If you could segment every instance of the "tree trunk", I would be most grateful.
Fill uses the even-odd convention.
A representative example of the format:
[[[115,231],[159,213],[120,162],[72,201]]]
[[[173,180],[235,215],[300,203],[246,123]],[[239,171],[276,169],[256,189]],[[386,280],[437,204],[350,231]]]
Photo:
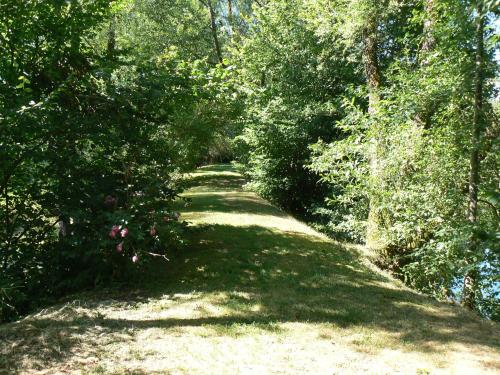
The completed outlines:
[[[380,86],[380,71],[378,58],[377,21],[372,17],[368,22],[363,31],[363,61],[369,94],[369,102],[368,113],[372,116],[377,115],[380,98],[379,90]],[[375,249],[380,247],[380,216],[378,212],[378,206],[376,198],[371,195],[367,230],[367,239],[366,241],[368,246]],[[373,139],[370,151],[369,159],[371,178],[376,179],[379,173],[378,151],[379,145],[379,141],[376,136]]]
[[[472,226],[476,226],[478,219],[478,198],[480,174],[480,162],[479,155],[481,132],[482,128],[483,96],[484,42],[484,20],[481,2],[477,2],[476,9],[477,14],[476,39],[475,68],[475,75],[474,79],[475,83],[474,106],[474,110],[472,128],[472,146],[470,158],[469,191],[468,219]],[[475,305],[477,290],[477,269],[472,269],[465,275],[463,285],[462,304],[467,307],[473,309]],[[475,234],[473,234],[470,243],[470,250],[471,254],[477,253],[478,249],[478,241]],[[467,262],[472,262],[469,258]]]
[[[435,32],[435,26],[437,21],[436,17],[435,0],[424,0],[424,6],[425,18],[423,24],[423,40],[419,52],[418,60],[423,75],[425,74],[425,70],[430,64],[429,54],[434,50],[436,45]],[[422,106],[418,111],[414,119],[417,124],[425,129],[429,129],[431,126],[431,118],[435,108],[435,104],[432,98],[426,98],[422,104]]]
[[[6,269],[8,264],[7,261],[10,255],[10,244],[12,237],[11,227],[10,208],[10,197],[8,189],[8,185],[6,182],[3,193],[4,197],[4,216],[5,214],[4,221],[4,229],[0,231],[0,240],[5,243],[5,247],[2,255],[3,259],[2,266],[2,270]]]
[[[424,0],[424,6],[425,18],[423,26],[423,32],[424,38],[420,50],[421,55],[424,58],[421,62],[422,65],[427,65],[429,61],[425,59],[425,55],[433,50],[435,46],[436,42],[434,35],[434,32],[436,20],[435,0]]]
[[[228,0],[228,18],[230,23],[232,22],[233,16],[233,7],[232,0]]]
[[[211,30],[215,48],[218,60],[221,65],[224,65],[223,60],[220,44],[218,37],[218,33],[216,21],[216,16],[214,8],[211,0],[207,0],[207,2],[210,14],[211,24]]]
[[[115,54],[116,46],[116,20],[114,14],[110,20],[110,23],[108,31],[107,51],[107,55],[112,58]]]
[[[228,0],[228,4],[227,2],[228,8],[228,23],[230,28],[231,36],[233,36],[234,32],[234,21],[233,6],[233,2],[232,0]]]

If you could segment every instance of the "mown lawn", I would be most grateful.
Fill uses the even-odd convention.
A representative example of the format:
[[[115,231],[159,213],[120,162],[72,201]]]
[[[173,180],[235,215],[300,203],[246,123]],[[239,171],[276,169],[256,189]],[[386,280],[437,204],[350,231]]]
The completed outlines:
[[[154,268],[152,278],[131,290],[93,293],[29,316],[21,321],[0,326],[0,373],[11,374],[23,373],[142,374],[370,374],[400,373],[417,374],[453,373],[457,374],[500,373],[500,331],[498,325],[480,319],[476,315],[456,306],[436,302],[409,289],[372,266],[359,248],[334,242],[242,188],[243,178],[229,166],[220,165],[202,168],[190,176],[191,188],[184,194],[192,203],[182,209],[182,217],[193,225],[192,245],[169,263]]]

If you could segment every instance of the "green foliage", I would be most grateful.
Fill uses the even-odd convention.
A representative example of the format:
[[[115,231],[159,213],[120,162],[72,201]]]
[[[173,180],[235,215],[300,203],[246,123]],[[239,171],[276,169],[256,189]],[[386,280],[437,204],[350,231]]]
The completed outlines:
[[[256,25],[244,40],[240,57],[241,63],[239,72],[245,89],[246,113],[246,124],[242,135],[236,142],[240,151],[240,159],[247,167],[247,172],[253,180],[252,187],[265,197],[298,214],[312,214],[310,208],[325,195],[325,187],[319,181],[319,176],[306,168],[311,153],[308,147],[319,139],[329,142],[338,135],[338,130],[331,124],[341,115],[334,97],[343,91],[342,82],[351,77],[356,78],[352,68],[341,50],[334,51],[329,41],[319,39],[310,24],[300,18],[304,9],[302,1],[277,1],[269,4],[256,14]]]
[[[255,25],[244,39],[240,61],[246,91],[247,123],[238,143],[243,164],[255,190],[296,213],[315,213],[309,219],[335,237],[365,242],[369,210],[375,211],[379,222],[378,262],[415,288],[440,298],[460,299],[463,277],[473,270],[477,273],[478,291],[476,305],[485,316],[498,317],[498,207],[495,200],[498,188],[498,117],[490,103],[496,96],[492,81],[497,69],[493,58],[495,33],[488,30],[485,72],[484,136],[480,146],[481,160],[481,181],[477,224],[471,225],[467,217],[469,166],[474,102],[475,38],[474,14],[468,3],[460,1],[426,2],[318,1],[297,1],[274,1],[256,12]],[[377,22],[378,61],[381,78],[380,99],[375,113],[367,111],[367,87],[360,75],[368,63],[362,58],[366,24],[373,19]],[[374,158],[378,173],[372,173]]]
[[[498,317],[499,220],[498,189],[499,180],[498,61],[494,59],[498,30],[493,29],[493,20],[498,14],[493,0],[485,2],[485,50],[481,74],[477,74],[476,4],[460,0],[432,1],[312,0],[237,1],[161,0],[24,1],[4,0],[0,5],[0,269],[0,320],[24,311],[41,299],[131,275],[150,259],[165,257],[184,243],[185,226],[173,212],[173,202],[183,188],[182,174],[206,162],[238,160],[251,180],[249,186],[284,208],[309,220],[336,238],[364,242],[373,222],[377,223],[378,262],[416,288],[437,297],[459,299],[464,276],[475,274],[477,307],[485,316]],[[475,150],[479,150],[480,178],[477,217],[468,217],[471,160]],[[484,100],[478,113],[478,82],[482,82]],[[479,124],[478,142],[471,124]]]
[[[473,50],[470,20],[463,15],[467,12],[459,2],[450,2],[439,7],[433,30],[436,44],[429,56],[422,55],[418,49],[419,35],[413,34],[417,24],[427,15],[414,8],[415,17],[396,34],[404,47],[394,56],[386,71],[386,82],[381,103],[376,115],[365,114],[362,105],[349,110],[341,125],[349,135],[346,139],[328,145],[320,144],[314,146],[315,158],[311,168],[322,175],[325,181],[339,187],[339,194],[329,200],[333,213],[331,226],[357,239],[363,239],[369,201],[376,202],[375,210],[380,218],[380,237],[379,261],[381,265],[392,270],[411,286],[440,298],[460,299],[462,279],[472,269],[478,270],[478,289],[483,290],[476,302],[479,309],[487,316],[493,317],[498,314],[498,245],[493,233],[498,229],[498,218],[488,205],[480,205],[480,222],[472,227],[466,216],[468,197],[466,189],[469,171],[470,136],[473,102],[472,76],[468,72],[473,71]],[[481,172],[482,195],[498,187],[498,165],[484,162]],[[484,160],[494,157],[491,151],[497,130],[490,125],[490,136],[485,138],[481,146]],[[376,138],[378,144],[377,159],[382,171],[372,176],[369,164],[371,146]],[[471,250],[471,238],[480,238],[476,253]],[[349,213],[341,218],[337,215],[343,210]],[[424,61],[417,70],[415,60]],[[363,97],[359,96],[353,103],[362,103]],[[491,86],[485,96],[492,98]],[[493,116],[490,107],[487,116]]]
[[[166,257],[183,243],[185,227],[171,207],[182,187],[181,174],[197,165],[206,155],[229,106],[226,93],[230,88],[222,84],[227,73],[203,60],[186,60],[187,54],[175,47],[161,48],[151,40],[150,49],[135,48],[143,34],[151,32],[157,13],[137,11],[130,3],[114,4],[112,16],[106,2],[62,2],[58,4],[32,1],[21,7],[18,2],[11,3],[12,12],[2,12],[2,54],[11,58],[0,62],[0,158],[2,162],[0,168],[0,249],[0,320],[26,311],[44,298],[122,278],[127,279],[152,259]],[[142,28],[128,29],[131,19],[148,20]],[[105,46],[111,41],[117,49],[109,51]]]

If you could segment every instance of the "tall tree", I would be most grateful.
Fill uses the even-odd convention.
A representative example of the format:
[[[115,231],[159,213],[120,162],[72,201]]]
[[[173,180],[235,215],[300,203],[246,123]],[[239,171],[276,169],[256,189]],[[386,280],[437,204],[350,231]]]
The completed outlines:
[[[421,64],[427,64],[428,61],[426,60],[425,55],[433,50],[436,42],[434,34],[434,30],[436,22],[436,7],[435,0],[424,0],[424,12],[425,16],[423,26],[423,39],[422,44],[420,49],[421,57]]]
[[[206,6],[209,12],[211,25],[210,27],[214,46],[218,60],[221,65],[224,65],[222,52],[221,45],[218,34],[217,20],[217,16],[215,10],[212,0],[200,0],[201,3]]]
[[[116,47],[116,20],[115,15],[112,15],[110,21],[108,32],[107,49],[108,58],[114,56]]]
[[[233,4],[232,0],[228,0],[228,16],[230,23],[233,17]]]
[[[473,228],[478,224],[478,198],[480,178],[480,156],[479,158],[481,136],[483,125],[483,97],[484,75],[484,40],[485,18],[483,8],[482,1],[477,1],[475,6],[476,16],[476,39],[474,89],[474,103],[471,139],[472,149],[471,147],[470,161],[469,184],[468,189],[469,193],[468,206],[468,219]],[[475,307],[476,294],[478,293],[476,282],[478,270],[474,267],[464,276],[462,300],[463,305],[471,309]],[[470,243],[470,253],[477,253],[478,242],[474,230]]]
[[[363,47],[362,56],[369,96],[368,109],[369,116],[373,118],[377,113],[380,100],[380,96],[381,76],[378,55],[378,18],[376,12],[370,12],[366,17],[365,24],[362,30]],[[377,202],[371,196],[370,203],[369,214],[367,228],[367,245],[374,248],[380,247],[380,216],[378,212]],[[375,131],[371,146],[369,158],[370,170],[371,177],[376,179],[379,172],[379,163],[377,155],[378,151],[378,139]]]
[[[424,6],[423,10],[424,14],[422,40],[418,54],[419,66],[421,75],[425,82],[425,75],[426,68],[432,69],[430,56],[435,49],[436,45],[435,29],[437,25],[437,12],[435,0],[424,0]],[[432,108],[434,107],[432,98],[427,95],[427,96],[421,105],[414,119],[417,124],[427,129],[430,127],[430,120],[432,113]]]

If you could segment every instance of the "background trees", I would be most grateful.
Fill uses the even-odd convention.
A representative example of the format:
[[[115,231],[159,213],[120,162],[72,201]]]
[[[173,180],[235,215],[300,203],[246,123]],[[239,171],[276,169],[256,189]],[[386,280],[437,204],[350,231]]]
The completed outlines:
[[[493,151],[498,143],[497,93],[492,80],[498,70],[494,55],[495,30],[486,26],[483,32],[477,31],[482,22],[491,25],[496,16],[494,4],[459,1],[387,1],[316,1],[272,2],[257,11],[255,25],[245,38],[242,61],[243,73],[251,72],[247,79],[255,88],[247,99],[247,124],[242,138],[247,146],[241,157],[255,189],[284,206],[295,210],[338,238],[348,237],[368,244],[375,252],[377,261],[416,288],[441,298],[460,300],[490,316],[498,315],[498,205],[492,202],[498,194],[498,160]],[[311,119],[324,116],[327,126],[313,125],[311,134],[306,121],[299,121],[298,108]],[[476,217],[467,208],[475,200],[468,192],[479,193]],[[307,186],[291,176],[300,175],[307,176]],[[477,177],[476,161],[480,159],[485,161]],[[292,158],[294,147],[302,150],[300,157]],[[481,35],[487,41],[482,54]],[[485,8],[482,18],[477,7]]]
[[[41,298],[95,285],[132,273],[152,255],[162,256],[182,245],[184,228],[173,211],[171,203],[180,191],[179,175],[203,161],[224,115],[226,104],[221,93],[227,85],[222,85],[224,72],[210,64],[209,43],[194,36],[203,59],[198,59],[180,37],[191,38],[193,32],[189,30],[179,36],[175,19],[158,17],[158,8],[151,2],[64,1],[48,3],[34,0],[25,2],[2,2],[1,53],[0,73],[1,145],[0,249],[0,311],[3,319],[24,311]],[[155,33],[164,27],[168,30],[162,33],[179,44],[166,44]],[[185,17],[197,17],[200,9],[184,10]]]
[[[3,318],[27,308],[42,295],[63,293],[78,287],[95,285],[133,270],[152,254],[163,255],[183,243],[183,224],[176,222],[171,203],[181,190],[181,174],[204,162],[237,160],[249,178],[251,188],[333,236],[365,243],[374,250],[377,262],[416,288],[437,297],[459,300],[491,317],[498,318],[499,113],[497,76],[498,6],[496,1],[437,0],[270,0],[154,0],[23,2],[5,0],[0,3],[0,211],[0,268],[0,302]]]

